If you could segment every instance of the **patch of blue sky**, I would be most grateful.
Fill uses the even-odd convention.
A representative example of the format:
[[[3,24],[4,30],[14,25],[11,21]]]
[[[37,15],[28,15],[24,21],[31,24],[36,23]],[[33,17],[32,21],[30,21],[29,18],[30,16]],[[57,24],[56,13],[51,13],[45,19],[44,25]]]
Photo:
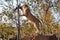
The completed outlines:
[[[56,15],[56,11],[55,13],[52,9],[53,15],[54,16],[56,21],[58,21],[60,18],[57,17],[59,16],[58,13]],[[0,0],[0,4],[3,4],[3,6],[7,5],[8,6],[7,2],[3,1],[5,0]],[[13,4],[15,8],[16,7],[16,3],[17,5],[16,0],[13,0]],[[33,2],[34,3],[30,6],[34,6],[34,8],[37,4]],[[26,0],[20,0],[20,4],[21,3]],[[0,7],[0,14],[2,10],[2,7]],[[58,1],[56,0],[52,0],[52,2]],[[20,18],[23,19],[21,18],[27,19],[25,17]],[[45,3],[45,0],[42,1]],[[27,0],[26,1],[27,3]]]
[[[17,4],[16,0],[13,0],[13,5],[15,8]]]
[[[46,1],[45,0],[42,1],[45,5]]]
[[[3,0],[1,0],[0,3],[0,4],[5,5],[9,5]]]
[[[0,14],[2,10],[2,7],[0,7]]]
[[[53,16],[55,19],[54,18],[55,22],[58,22],[60,20],[59,13],[60,12],[57,12],[53,11]]]

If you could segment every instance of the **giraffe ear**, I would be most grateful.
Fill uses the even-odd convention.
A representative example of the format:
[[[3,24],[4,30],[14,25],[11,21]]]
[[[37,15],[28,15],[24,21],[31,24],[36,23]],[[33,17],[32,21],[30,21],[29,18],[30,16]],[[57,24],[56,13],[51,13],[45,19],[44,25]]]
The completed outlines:
[[[27,7],[28,7],[28,5],[24,5]]]

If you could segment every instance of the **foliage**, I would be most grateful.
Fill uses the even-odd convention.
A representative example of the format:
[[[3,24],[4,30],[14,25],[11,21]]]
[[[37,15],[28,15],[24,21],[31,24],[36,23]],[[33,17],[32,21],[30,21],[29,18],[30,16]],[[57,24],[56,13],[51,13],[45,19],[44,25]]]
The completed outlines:
[[[33,27],[35,26],[30,23],[29,22],[27,26],[27,23],[24,23],[24,27],[21,28],[21,34],[23,37],[26,36],[31,36],[35,34],[36,32],[35,33],[36,29],[37,28]]]
[[[8,38],[10,34],[11,35],[16,35],[15,31],[13,30],[12,29],[12,28],[0,23],[0,36],[1,34],[4,35],[5,38]]]
[[[41,19],[42,20],[45,27],[45,34],[59,34],[60,35],[60,24],[58,23],[57,22],[60,22],[60,21],[59,21],[60,19],[59,20],[58,19],[56,20],[57,22],[55,22],[55,20],[52,18],[52,14],[59,14],[60,15],[60,1],[59,0],[52,2],[51,0],[45,0],[45,3],[44,0],[29,0],[27,1],[27,5],[29,5],[31,9],[32,14],[35,14],[34,16],[36,15],[37,18],[39,17],[39,19]],[[18,18],[17,13],[15,12],[13,13],[14,10],[13,9],[14,9],[14,5],[13,5],[13,2],[11,0],[6,0],[6,2],[8,5],[5,5],[5,7],[3,6],[2,17],[1,18],[5,15],[8,17],[8,20],[11,20],[12,21],[12,24],[16,23],[17,22],[17,18]],[[37,30],[36,29],[31,23],[26,23],[27,21],[26,22],[23,22],[23,24],[22,23],[23,27],[21,27],[21,34],[22,36],[32,36],[35,35]],[[0,34],[2,33],[1,31],[3,30],[3,34],[4,34],[4,36],[8,36],[12,34],[17,34],[17,30],[13,30],[12,27],[10,23],[6,25],[5,24],[0,24]],[[40,30],[40,32],[44,32],[44,30],[40,27],[41,30]],[[60,16],[55,16],[59,18]],[[36,14],[39,14],[39,16],[37,15]],[[25,2],[26,0],[24,0]],[[6,9],[5,7],[7,7]],[[10,3],[11,2],[11,4]],[[10,26],[8,27],[8,26]],[[23,1],[23,0],[22,1]],[[8,1],[8,2],[7,1]],[[37,16],[38,16],[38,17]],[[58,20],[58,21],[57,20]]]

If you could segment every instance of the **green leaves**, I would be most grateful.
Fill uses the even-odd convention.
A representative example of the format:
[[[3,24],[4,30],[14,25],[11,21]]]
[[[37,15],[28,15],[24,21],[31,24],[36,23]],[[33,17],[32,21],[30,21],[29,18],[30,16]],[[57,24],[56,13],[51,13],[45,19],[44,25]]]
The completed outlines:
[[[11,34],[15,35],[16,33],[12,27],[11,29],[11,25],[9,26],[3,25],[5,24],[0,24],[0,35],[3,34],[5,38],[6,37],[8,36],[9,38],[9,35],[13,35]]]

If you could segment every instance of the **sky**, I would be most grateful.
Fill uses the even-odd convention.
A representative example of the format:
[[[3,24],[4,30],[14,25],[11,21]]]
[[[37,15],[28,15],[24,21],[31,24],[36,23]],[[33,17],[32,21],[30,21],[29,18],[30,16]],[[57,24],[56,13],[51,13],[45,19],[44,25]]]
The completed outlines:
[[[8,6],[8,4],[4,0],[0,0],[0,4],[4,4],[4,5],[0,5],[0,14],[2,12],[2,6],[7,5]],[[56,21],[60,20],[60,17],[58,17],[60,15],[56,13],[53,11],[53,15],[54,16]],[[4,21],[4,17],[6,17],[7,20],[9,19],[5,16],[2,18],[2,21]],[[13,0],[15,2],[13,4],[16,7],[16,1]],[[23,18],[27,19],[24,16]],[[22,2],[22,0],[20,0]],[[54,2],[54,0],[52,2]],[[23,1],[25,1],[23,0]],[[35,4],[34,4],[35,5]],[[9,22],[9,21],[8,22]]]

